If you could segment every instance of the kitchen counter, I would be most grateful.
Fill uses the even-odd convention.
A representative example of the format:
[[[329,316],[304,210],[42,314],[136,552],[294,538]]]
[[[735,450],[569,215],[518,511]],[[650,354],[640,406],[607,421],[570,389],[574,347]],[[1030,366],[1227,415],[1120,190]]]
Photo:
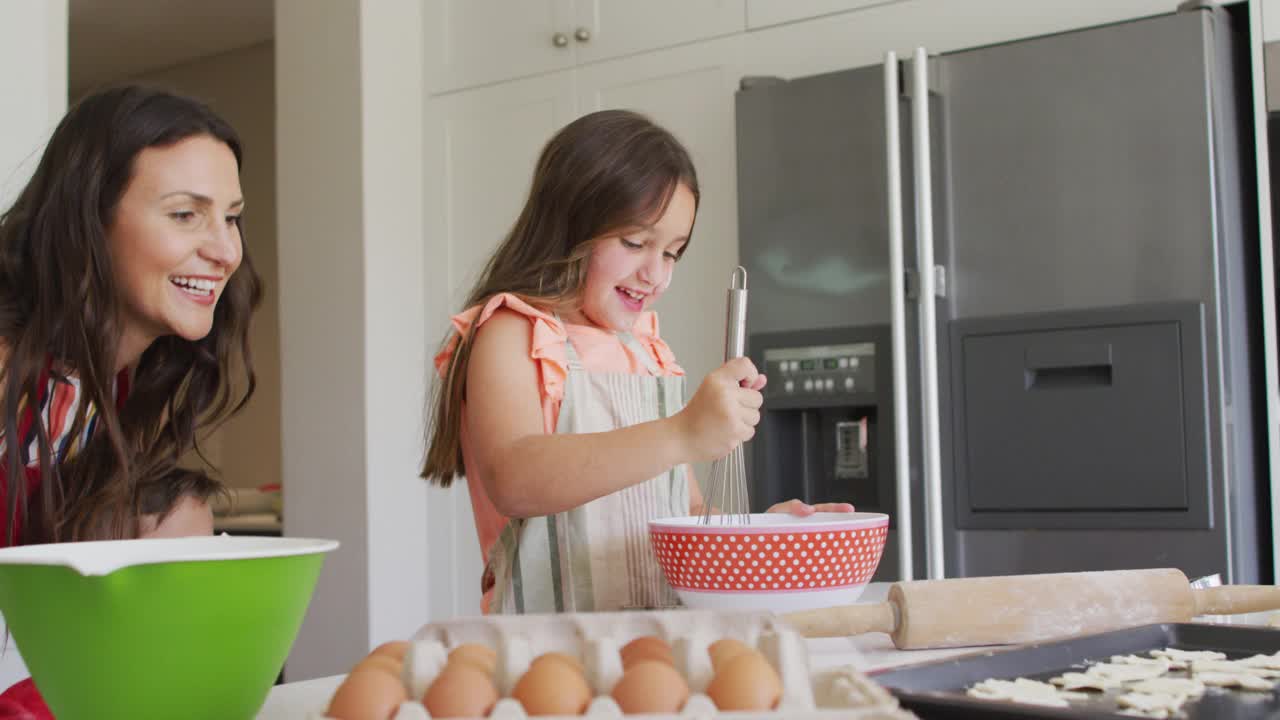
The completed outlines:
[[[807,641],[811,669],[817,670],[850,664],[865,673],[989,650],[993,647],[976,647],[922,650],[897,650],[887,634],[871,633],[856,637],[812,639]],[[328,677],[286,684],[274,687],[256,720],[308,720],[324,710],[329,699],[343,679],[343,674]],[[1200,618],[1196,620],[1237,624],[1267,624],[1280,616],[1279,612],[1225,617]],[[879,602],[887,595],[889,583],[872,583],[867,588],[859,602]]]

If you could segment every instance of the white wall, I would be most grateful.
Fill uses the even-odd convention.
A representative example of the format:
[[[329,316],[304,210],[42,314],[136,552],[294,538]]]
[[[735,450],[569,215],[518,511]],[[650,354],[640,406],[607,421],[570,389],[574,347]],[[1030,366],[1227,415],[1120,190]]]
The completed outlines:
[[[422,98],[420,8],[418,0],[278,0],[276,7],[276,62],[284,504],[287,535],[338,538],[343,546],[328,559],[309,612],[286,669],[291,681],[345,671],[377,642],[410,636],[427,618],[426,484],[416,477],[420,457],[423,378],[426,366],[422,294],[422,245],[420,137]]]
[[[220,476],[229,486],[249,488],[281,481],[280,348],[276,198],[275,60],[273,43],[268,42],[142,75],[134,79],[195,97],[207,103],[236,129],[246,154],[240,177],[246,203],[244,217],[245,241],[264,284],[264,299],[253,320],[250,339],[258,385],[246,408],[201,443],[205,455],[220,471]]]
[[[52,130],[65,112],[67,93],[67,0],[4,0],[0,5],[0,212],[6,211],[29,177]],[[9,638],[7,644],[0,646],[0,692],[28,674],[12,642]],[[0,618],[0,638],[4,633],[3,618]]]
[[[30,175],[52,130],[65,111],[67,100],[67,0],[5,0],[0,6],[0,208],[7,209]]]

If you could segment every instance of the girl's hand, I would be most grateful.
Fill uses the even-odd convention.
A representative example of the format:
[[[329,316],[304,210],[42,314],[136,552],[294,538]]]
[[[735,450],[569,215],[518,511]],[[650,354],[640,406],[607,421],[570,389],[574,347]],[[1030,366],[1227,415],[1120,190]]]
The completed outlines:
[[[815,505],[810,505],[798,499],[793,499],[772,506],[766,511],[770,513],[789,513],[796,516],[805,517],[818,512],[843,512],[848,513],[855,512],[854,505],[847,503],[822,503]]]
[[[711,461],[726,456],[738,445],[752,438],[759,420],[763,397],[760,392],[766,381],[748,358],[737,358],[727,362],[706,377],[686,407],[674,416],[681,441],[685,448],[688,461],[695,462]]]

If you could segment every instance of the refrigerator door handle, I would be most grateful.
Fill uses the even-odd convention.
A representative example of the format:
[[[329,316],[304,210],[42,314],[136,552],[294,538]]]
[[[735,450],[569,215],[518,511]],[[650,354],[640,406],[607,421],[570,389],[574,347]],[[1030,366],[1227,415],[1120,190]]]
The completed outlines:
[[[1267,470],[1262,476],[1268,478],[1272,523],[1272,582],[1280,582],[1280,523],[1273,518],[1280,517],[1280,364],[1277,359],[1280,344],[1277,315],[1274,237],[1272,207],[1268,201],[1272,195],[1271,178],[1276,169],[1270,167],[1266,93],[1264,78],[1264,61],[1262,43],[1257,39],[1263,37],[1263,2],[1251,2],[1249,6],[1250,41],[1250,58],[1253,80],[1251,92],[1257,184],[1258,188],[1259,254],[1263,332],[1262,356],[1264,364]]]
[[[906,297],[904,255],[899,105],[900,97],[899,65],[896,53],[889,51],[884,57],[884,91],[886,135],[889,248],[889,271],[891,302],[891,350],[894,408],[893,412],[896,504],[896,517],[892,518],[896,528],[899,566],[898,572],[900,581],[914,580],[912,503],[910,483],[910,459],[905,329],[906,321],[905,303]]]
[[[939,579],[945,576],[945,563],[942,509],[937,339],[936,334],[936,310],[938,293],[934,260],[932,183],[929,110],[928,58],[925,48],[917,48],[913,53],[910,95],[912,108],[915,208],[918,270],[921,283],[919,298],[919,319],[921,362],[922,441],[925,496],[927,577],[931,579]]]

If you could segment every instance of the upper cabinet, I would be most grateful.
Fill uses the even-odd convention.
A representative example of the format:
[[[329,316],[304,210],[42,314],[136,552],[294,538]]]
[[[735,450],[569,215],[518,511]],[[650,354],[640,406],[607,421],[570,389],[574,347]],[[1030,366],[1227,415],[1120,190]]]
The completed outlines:
[[[572,38],[575,15],[572,0],[428,0],[424,9],[424,45],[426,81],[432,92],[486,84],[519,76],[537,74],[570,67],[574,62],[575,45]]]
[[[888,4],[901,0],[785,0],[746,0],[746,20],[748,29],[755,29],[813,18],[871,6]]]
[[[739,33],[746,29],[746,0],[523,0],[428,0],[425,13],[427,83],[434,94],[548,72],[570,67],[719,36]]]
[[[785,6],[827,6],[863,4],[867,7],[810,20],[789,23],[747,33],[744,74],[791,78],[881,63],[887,50],[894,50],[903,58],[917,47],[925,47],[930,55],[1171,12],[1177,4],[1171,0],[1110,0],[1106,2],[1038,3],[1033,13],[1025,11],[1022,0],[903,0],[875,3],[835,2],[831,0],[794,0]],[[756,4],[773,6],[766,0],[750,0],[748,14]]]

